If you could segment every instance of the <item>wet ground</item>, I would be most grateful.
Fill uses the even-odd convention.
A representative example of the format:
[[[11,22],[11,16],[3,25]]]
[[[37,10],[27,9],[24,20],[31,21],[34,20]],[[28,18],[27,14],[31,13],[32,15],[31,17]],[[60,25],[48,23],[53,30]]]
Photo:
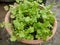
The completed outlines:
[[[52,11],[56,13],[57,23],[58,21],[57,31],[53,38],[47,42],[46,42],[41,45],[60,45],[60,0],[57,0],[55,1],[56,3],[52,9]],[[5,29],[0,28],[0,45],[26,45],[18,42],[10,42],[8,36],[9,38],[9,36],[5,30]],[[3,22],[4,20],[5,14],[6,16],[7,11],[4,10],[4,6],[8,4],[2,3],[0,3],[0,22]],[[47,5],[53,2],[52,0],[48,0],[46,4]]]

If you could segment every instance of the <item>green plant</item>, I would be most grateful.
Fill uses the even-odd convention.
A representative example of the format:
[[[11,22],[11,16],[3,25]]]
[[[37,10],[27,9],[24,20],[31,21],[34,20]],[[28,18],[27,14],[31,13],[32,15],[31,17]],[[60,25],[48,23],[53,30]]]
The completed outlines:
[[[44,6],[43,4],[39,4],[37,1],[33,1],[33,0],[31,2],[27,0],[23,1],[25,2],[20,2],[20,0],[15,0],[18,2],[16,6],[10,5],[10,9],[11,17],[10,15],[11,19],[11,23],[10,23],[12,26],[13,31],[12,29],[12,35],[10,39],[12,40],[10,41],[22,40],[23,39],[30,40],[34,40],[41,39],[45,41],[47,38],[48,37],[52,35],[52,31],[55,20],[54,14],[51,12],[51,9],[52,5]]]

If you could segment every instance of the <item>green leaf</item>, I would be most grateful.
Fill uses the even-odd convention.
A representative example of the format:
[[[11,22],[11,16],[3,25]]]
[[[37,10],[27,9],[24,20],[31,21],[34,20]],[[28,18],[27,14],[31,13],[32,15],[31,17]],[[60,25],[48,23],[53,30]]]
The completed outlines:
[[[15,36],[11,36],[10,40],[12,41],[16,41],[16,37]]]
[[[34,23],[34,27],[38,29],[38,28],[42,28],[42,23],[38,22],[39,23]]]
[[[30,26],[27,30],[26,28],[26,33],[33,33],[34,31],[34,27],[32,27]]]
[[[41,32],[42,34],[41,29],[37,29],[37,34],[41,34]]]
[[[48,10],[51,10],[54,4],[53,4],[46,6],[47,11]]]
[[[26,39],[29,40],[33,40],[34,39],[32,35],[28,34],[30,35],[27,35]]]
[[[12,19],[16,17],[13,15],[10,16]]]
[[[13,23],[16,29],[21,30],[25,29],[24,28],[24,23],[22,22],[19,23],[18,20],[14,20]]]
[[[40,39],[40,35],[37,34],[36,37],[38,39]]]
[[[6,6],[4,6],[4,8],[7,12],[9,9],[9,8],[6,4]]]
[[[0,27],[4,27],[4,23],[1,23],[0,21]]]
[[[31,21],[30,20],[30,17],[26,17],[25,20],[27,22]]]
[[[25,35],[23,31],[20,31],[18,35],[19,35],[20,39],[21,38],[25,37]]]

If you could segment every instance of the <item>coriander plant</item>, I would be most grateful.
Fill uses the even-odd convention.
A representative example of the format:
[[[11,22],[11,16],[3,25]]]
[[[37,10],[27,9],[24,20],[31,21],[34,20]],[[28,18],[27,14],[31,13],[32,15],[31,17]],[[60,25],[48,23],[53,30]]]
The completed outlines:
[[[47,38],[48,37],[52,35],[52,31],[55,20],[54,14],[51,12],[51,9],[52,5],[44,6],[43,4],[39,4],[38,1],[41,2],[41,0],[40,1],[38,0],[29,0],[31,1],[27,0],[16,0],[17,4],[16,6],[10,6],[10,11],[11,15],[10,18],[11,16],[11,21],[10,21],[12,25],[13,30],[12,31],[12,35],[10,39],[12,40],[10,41],[23,40],[21,39],[32,40],[37,40],[41,39],[45,41]]]

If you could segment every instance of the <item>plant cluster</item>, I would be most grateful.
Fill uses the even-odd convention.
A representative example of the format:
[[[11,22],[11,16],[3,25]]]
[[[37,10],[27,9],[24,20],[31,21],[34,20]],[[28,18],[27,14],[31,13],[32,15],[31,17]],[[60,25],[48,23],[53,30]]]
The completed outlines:
[[[54,15],[51,11],[51,9],[52,5],[45,6],[41,4],[40,4],[36,1],[30,0],[32,1],[25,0],[22,2],[19,1],[21,0],[15,0],[18,2],[17,5],[18,6],[12,6],[10,7],[11,17],[11,23],[13,28],[12,32],[13,30],[12,34],[13,36],[12,35],[10,39],[12,40],[10,41],[23,40],[21,39],[31,40],[38,40],[39,39],[46,40],[47,38],[48,37],[52,35],[52,30],[55,20]]]

